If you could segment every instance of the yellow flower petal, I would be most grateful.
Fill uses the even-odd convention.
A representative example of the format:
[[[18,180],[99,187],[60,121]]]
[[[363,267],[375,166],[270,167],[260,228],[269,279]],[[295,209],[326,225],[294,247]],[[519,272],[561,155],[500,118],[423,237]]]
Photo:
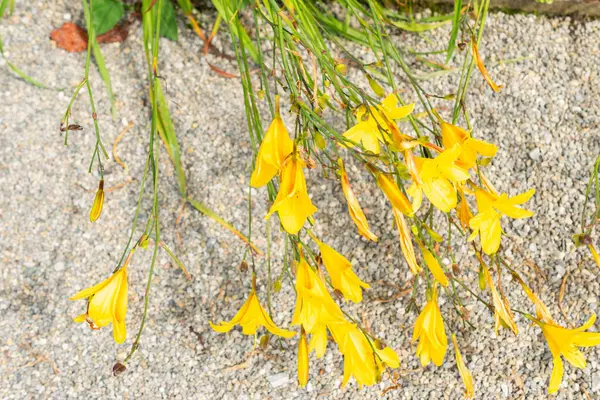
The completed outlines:
[[[474,397],[474,387],[472,375],[466,366],[460,352],[455,334],[453,333],[452,338],[455,350],[456,363],[465,388],[465,398],[470,399]]]
[[[349,214],[357,227],[359,233],[367,239],[377,242],[378,240],[377,236],[371,232],[368,222],[364,213],[361,208],[355,195],[350,186],[349,180],[341,157],[338,162],[340,174],[342,189],[348,205]]]
[[[304,331],[302,331],[298,346],[298,381],[300,386],[303,387],[307,384],[309,376],[309,366],[308,347],[307,342],[306,335]]]
[[[413,216],[414,212],[411,204],[405,195],[401,191],[393,180],[389,175],[379,172],[376,173],[377,184],[382,191],[390,202],[393,208],[397,209],[404,214],[408,216]]]
[[[94,201],[92,207],[90,211],[90,221],[95,222],[100,216],[103,208],[104,198],[104,189],[103,191],[104,183],[104,179],[100,179],[99,187],[96,193]]]
[[[397,227],[399,232],[401,249],[405,259],[411,271],[415,276],[420,273],[421,269],[417,262],[412,241],[411,233],[409,228],[402,213],[394,208],[393,212]]]
[[[285,160],[293,152],[293,143],[277,109],[276,115],[264,136],[258,152],[255,169],[252,174],[250,184],[254,187],[260,187],[265,185],[275,176]]]
[[[443,286],[448,286],[449,284],[448,278],[447,278],[435,256],[427,249],[421,246],[422,255],[423,253],[423,258],[425,262],[435,279],[437,281]]]

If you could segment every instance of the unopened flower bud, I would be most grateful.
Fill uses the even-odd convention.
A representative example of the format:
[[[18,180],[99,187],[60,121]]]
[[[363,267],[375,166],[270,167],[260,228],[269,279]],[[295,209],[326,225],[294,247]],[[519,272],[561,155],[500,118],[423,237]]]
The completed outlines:
[[[104,181],[102,178],[99,183],[99,186],[97,191],[95,197],[90,213],[90,221],[95,222],[100,216],[102,211],[104,200]]]

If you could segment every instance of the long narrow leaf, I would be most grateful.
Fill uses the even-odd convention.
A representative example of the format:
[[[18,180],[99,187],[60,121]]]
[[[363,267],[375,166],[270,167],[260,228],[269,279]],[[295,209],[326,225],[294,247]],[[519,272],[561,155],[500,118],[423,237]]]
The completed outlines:
[[[452,22],[452,28],[449,42],[447,52],[445,63],[447,64],[450,60],[453,54],[454,50],[456,46],[456,42],[460,26],[460,21],[462,6],[462,0],[454,0],[454,14]]]
[[[255,253],[262,256],[263,254],[249,239],[230,224],[223,219],[219,216],[213,211],[203,204],[193,199],[188,197],[188,200],[192,206],[202,213],[206,215],[230,231],[237,236],[243,241],[250,246]]]

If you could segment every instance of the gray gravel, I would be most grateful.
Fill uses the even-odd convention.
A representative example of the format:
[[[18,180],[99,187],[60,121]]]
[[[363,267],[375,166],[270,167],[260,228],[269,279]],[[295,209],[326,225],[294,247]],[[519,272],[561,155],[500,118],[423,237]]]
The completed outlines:
[[[133,216],[149,127],[145,70],[139,25],[125,43],[103,46],[118,101],[118,116],[113,122],[100,77],[94,68],[91,77],[96,96],[102,134],[108,147],[130,120],[136,124],[119,145],[118,154],[129,169],[107,162],[106,187],[134,181],[107,194],[103,216],[93,225],[87,219],[98,177],[86,173],[94,141],[86,96],[81,94],[73,111],[73,122],[84,124],[84,131],[72,133],[68,147],[64,147],[57,127],[75,86],[82,78],[85,54],[67,54],[48,41],[49,32],[69,20],[81,21],[80,6],[39,0],[17,5],[16,14],[0,23],[7,56],[27,72],[50,85],[67,89],[63,92],[39,90],[14,77],[0,59],[0,247],[0,397],[6,399],[37,398],[378,398],[390,381],[359,391],[354,383],[341,390],[342,358],[330,348],[323,360],[312,360],[310,386],[300,391],[295,384],[295,341],[273,342],[265,351],[252,352],[254,341],[237,331],[220,336],[209,329],[208,320],[230,319],[244,300],[249,277],[237,272],[243,248],[237,239],[189,207],[184,212],[178,241],[174,224],[181,204],[174,173],[164,150],[161,155],[161,212],[164,240],[176,251],[194,277],[190,283],[163,253],[159,258],[150,301],[150,316],[140,349],[126,373],[115,379],[111,374],[112,364],[123,357],[139,324],[150,252],[137,252],[130,268],[129,335],[125,345],[115,345],[109,328],[94,332],[70,319],[81,312],[84,303],[67,301],[69,296],[107,275],[120,256]],[[584,186],[594,157],[600,152],[599,23],[498,13],[490,15],[481,48],[493,78],[506,86],[500,96],[493,95],[479,75],[474,75],[469,103],[478,136],[499,144],[501,149],[488,173],[500,189],[515,194],[533,186],[538,192],[529,205],[537,213],[533,218],[504,226],[515,242],[508,251],[518,265],[527,256],[548,274],[541,296],[562,323],[556,300],[563,274],[570,272],[563,308],[577,325],[598,310],[598,269],[570,243],[582,207]],[[181,142],[190,195],[206,203],[242,230],[247,229],[246,186],[249,176],[250,150],[239,81],[216,76],[201,55],[201,42],[186,29],[177,43],[162,40],[162,70],[175,123]],[[337,187],[311,171],[309,190],[319,210],[317,233],[353,260],[359,275],[373,285],[364,304],[347,308],[367,321],[372,330],[401,355],[401,388],[385,395],[390,398],[458,398],[464,390],[453,361],[440,368],[420,368],[409,337],[416,314],[406,311],[406,296],[382,305],[372,299],[394,294],[378,280],[385,279],[400,283],[408,279],[408,269],[400,262],[397,235],[391,227],[392,215],[367,175],[350,166],[349,174],[375,232],[382,234],[379,245],[367,244],[356,235]],[[460,338],[479,398],[544,398],[553,363],[539,330],[517,316],[520,334],[516,339],[504,331],[497,339],[493,333],[491,315],[469,298],[472,321],[479,329]],[[558,398],[571,399],[600,396],[600,349],[587,350],[588,366],[583,371],[567,366]],[[264,250],[265,192],[253,192],[255,241]],[[275,297],[278,324],[289,325],[294,296],[287,284]],[[433,94],[446,95],[457,84],[457,73],[424,84]],[[506,280],[504,287],[515,308],[531,309],[516,285]],[[467,279],[475,280],[475,259],[463,256],[460,265]],[[429,45],[411,34],[397,39],[424,50]],[[280,268],[281,236],[274,235],[275,270]],[[233,73],[236,65],[211,55],[209,61]],[[217,39],[217,47],[228,46]],[[433,35],[447,35],[443,29]]]

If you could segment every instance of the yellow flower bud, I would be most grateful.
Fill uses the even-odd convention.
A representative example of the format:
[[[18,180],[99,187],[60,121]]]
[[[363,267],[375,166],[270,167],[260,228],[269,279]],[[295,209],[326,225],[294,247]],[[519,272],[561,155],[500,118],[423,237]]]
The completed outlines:
[[[90,221],[95,222],[100,216],[102,211],[104,200],[104,181],[102,178],[99,183],[99,186],[97,191],[95,197],[92,207],[90,211]]]

